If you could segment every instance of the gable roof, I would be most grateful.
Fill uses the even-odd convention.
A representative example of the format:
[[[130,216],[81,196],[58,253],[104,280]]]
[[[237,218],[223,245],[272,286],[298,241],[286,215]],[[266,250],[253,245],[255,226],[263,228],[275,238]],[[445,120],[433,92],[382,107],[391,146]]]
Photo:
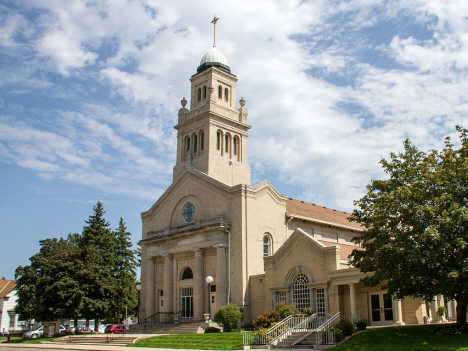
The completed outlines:
[[[359,223],[348,221],[348,217],[351,216],[351,213],[340,211],[306,202],[289,198],[288,197],[286,209],[287,213],[296,216],[304,217],[310,219],[329,224],[335,224],[339,226],[343,226],[350,227],[354,228],[358,230],[363,228]]]
[[[14,289],[16,285],[16,278],[15,280],[11,280],[1,279],[0,282],[0,298],[2,298]]]

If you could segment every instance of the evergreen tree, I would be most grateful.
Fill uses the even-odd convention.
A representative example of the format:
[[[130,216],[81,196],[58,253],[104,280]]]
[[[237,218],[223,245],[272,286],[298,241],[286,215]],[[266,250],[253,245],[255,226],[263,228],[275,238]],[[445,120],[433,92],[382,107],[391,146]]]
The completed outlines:
[[[114,233],[116,241],[115,259],[116,265],[116,297],[115,302],[117,309],[117,318],[119,322],[125,306],[132,312],[138,304],[138,292],[136,288],[137,283],[135,270],[138,265],[138,261],[135,257],[137,250],[132,249],[132,243],[130,239],[131,233],[127,231],[125,224],[122,218],[120,218],[119,227]]]
[[[83,269],[80,273],[80,280],[85,293],[83,301],[82,316],[88,320],[93,319],[97,321],[104,318],[109,311],[114,307],[116,282],[115,271],[116,264],[115,253],[117,243],[115,237],[110,229],[110,225],[104,218],[104,210],[102,205],[99,201],[93,208],[94,212],[86,222],[79,244],[81,251],[81,257],[83,265]],[[97,329],[98,323],[95,323]]]

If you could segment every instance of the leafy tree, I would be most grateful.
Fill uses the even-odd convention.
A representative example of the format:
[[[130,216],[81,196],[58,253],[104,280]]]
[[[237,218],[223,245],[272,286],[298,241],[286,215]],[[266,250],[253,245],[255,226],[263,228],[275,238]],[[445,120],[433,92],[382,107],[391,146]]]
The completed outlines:
[[[110,225],[104,218],[104,210],[102,205],[99,201],[93,208],[94,212],[86,222],[88,225],[84,227],[81,239],[78,239],[83,267],[79,277],[85,294],[83,300],[83,307],[81,311],[81,315],[88,320],[93,319],[97,321],[104,318],[115,305],[115,289],[117,285],[115,274],[116,261],[115,254],[117,242],[115,237],[110,229]],[[99,323],[95,323],[96,330]]]
[[[135,270],[138,265],[138,261],[135,257],[136,251],[132,249],[132,243],[130,239],[131,233],[127,231],[125,224],[122,218],[120,218],[119,227],[114,233],[116,241],[115,260],[115,266],[116,270],[115,274],[116,280],[115,293],[118,320],[120,321],[124,305],[133,312],[137,306],[138,302],[138,292],[136,288],[137,283]]]
[[[75,272],[82,269],[78,247],[66,239],[48,239],[40,241],[40,252],[30,258],[31,266],[21,266],[16,269],[15,276],[18,280],[16,285],[18,300],[14,311],[20,314],[21,319],[51,320],[66,319],[76,319],[82,306],[84,293],[79,282],[75,278]]]
[[[457,301],[457,328],[466,330],[467,325],[468,283],[468,145],[467,130],[457,126],[457,130],[460,134],[461,146],[456,150],[452,144],[450,138],[446,138],[445,146],[442,151],[432,150],[427,153],[421,152],[407,139],[404,144],[404,152],[396,154],[391,153],[389,161],[382,159],[381,163],[389,178],[385,180],[373,180],[367,187],[367,195],[354,203],[360,208],[353,211],[351,219],[364,225],[365,231],[362,235],[354,238],[354,242],[360,244],[364,250],[355,249],[351,256],[351,264],[358,268],[363,272],[374,272],[361,280],[365,285],[374,286],[383,281],[389,293],[399,298],[407,296],[418,297],[429,301],[439,294]]]

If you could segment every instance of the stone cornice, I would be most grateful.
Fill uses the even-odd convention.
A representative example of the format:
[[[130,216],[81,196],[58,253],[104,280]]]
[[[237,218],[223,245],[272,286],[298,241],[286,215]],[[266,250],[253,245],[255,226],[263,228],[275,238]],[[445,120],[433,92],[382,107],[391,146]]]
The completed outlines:
[[[195,234],[203,232],[214,231],[221,229],[231,229],[231,224],[227,222],[226,217],[224,216],[219,216],[213,219],[198,221],[190,224],[166,229],[147,233],[147,239],[141,240],[141,244],[153,243],[157,241],[164,240],[169,238],[180,237],[190,234]]]

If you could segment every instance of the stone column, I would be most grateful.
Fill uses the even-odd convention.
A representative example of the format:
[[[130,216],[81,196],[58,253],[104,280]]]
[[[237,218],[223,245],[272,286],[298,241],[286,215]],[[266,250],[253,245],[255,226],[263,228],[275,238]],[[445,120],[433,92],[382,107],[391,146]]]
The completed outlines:
[[[217,256],[216,279],[216,299],[217,299],[216,303],[217,309],[227,304],[227,276],[226,251],[226,246],[222,244],[214,246],[217,248]]]
[[[452,313],[451,318],[455,320],[457,320],[457,311],[456,306],[457,308],[456,304],[457,306],[456,300],[451,300],[450,304],[451,306]]]
[[[194,319],[203,320],[205,300],[204,296],[205,288],[204,284],[205,280],[204,273],[204,254],[202,250],[195,250],[195,265],[193,275],[193,301],[194,315]]]
[[[437,323],[439,322],[438,307],[437,296],[435,296],[433,301],[431,303],[431,313],[432,323]]]
[[[146,277],[146,284],[145,313],[145,317],[147,318],[155,313],[154,305],[155,301],[155,259],[151,258],[147,260]]]
[[[405,324],[402,319],[402,306],[401,301],[400,299],[396,299],[394,300],[395,312],[395,320],[394,325],[405,325]]]
[[[173,312],[173,266],[172,268],[173,263],[173,259],[171,255],[166,255],[164,263],[164,269],[163,292],[163,305],[162,312]]]
[[[351,319],[352,320],[356,319],[356,298],[355,289],[355,285],[356,284],[352,283],[350,285],[349,283],[350,289],[350,297]]]
[[[325,313],[328,314],[330,313],[329,302],[329,290],[327,286],[326,288],[324,288],[325,305]]]

